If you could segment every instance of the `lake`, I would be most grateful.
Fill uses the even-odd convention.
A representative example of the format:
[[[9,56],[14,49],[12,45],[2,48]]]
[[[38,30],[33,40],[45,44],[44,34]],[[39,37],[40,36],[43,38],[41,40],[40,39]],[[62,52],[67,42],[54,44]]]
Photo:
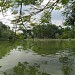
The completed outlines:
[[[34,40],[36,41],[28,40],[24,40],[22,41],[16,41],[15,43],[11,43],[7,41],[0,41],[0,75],[75,75],[75,40],[70,40],[72,41],[66,40]]]

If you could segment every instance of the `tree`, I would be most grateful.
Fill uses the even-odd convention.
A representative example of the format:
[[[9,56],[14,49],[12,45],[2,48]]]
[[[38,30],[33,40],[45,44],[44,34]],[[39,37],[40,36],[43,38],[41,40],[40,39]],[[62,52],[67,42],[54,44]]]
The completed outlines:
[[[56,25],[50,24],[46,24],[48,25],[38,25],[34,27],[33,28],[33,32],[35,36],[35,37],[40,38],[52,38],[52,39],[56,38],[56,34],[58,33],[59,35],[59,29]]]
[[[31,21],[32,17],[33,16],[39,13],[39,12],[49,10],[50,14],[51,13],[54,8],[58,6],[59,3],[63,5],[67,5],[69,1],[72,1],[70,0],[54,0],[52,3],[52,0],[49,0],[47,4],[42,7],[41,8],[41,3],[45,0],[0,0],[0,5],[1,9],[0,10],[4,16],[4,13],[10,9],[12,13],[12,14],[16,15],[17,14],[17,16],[15,16],[13,20],[12,19],[12,23],[16,25],[23,26],[26,31],[27,31],[26,24]],[[35,9],[31,10],[33,11],[31,12],[27,15],[26,14],[25,15],[26,11],[29,11],[27,10],[23,10],[24,7],[29,5],[32,7],[29,9],[30,11],[33,7]],[[42,21],[48,22],[50,21],[47,21],[50,17],[46,19],[42,18]],[[44,13],[47,14],[44,16],[48,16],[49,14],[48,13]]]
[[[43,2],[44,0],[0,0],[0,7],[1,7],[1,10],[2,12],[5,10],[9,9],[11,7],[13,8],[13,7],[19,7],[20,6],[20,10],[19,11],[20,11],[20,14],[22,14],[22,5],[30,5],[30,4],[37,5],[38,4],[38,5],[41,5],[41,2]],[[40,11],[44,10],[44,9],[52,7],[52,6],[56,6],[57,3],[67,4],[69,0],[56,0],[52,2],[51,0],[49,0],[45,7],[41,9],[39,9]],[[50,4],[51,3],[51,4]],[[50,4],[50,5],[49,4]]]
[[[64,25],[69,26],[71,26],[72,31],[71,29],[72,38],[74,38],[75,37],[74,32],[75,34],[75,1],[73,0],[69,2],[68,5],[65,6],[65,10],[64,14],[66,18],[64,24]]]
[[[64,14],[66,18],[65,21],[65,25],[74,26],[75,18],[75,1],[73,1],[75,0],[71,1],[68,3],[69,4],[65,6],[65,9]]]
[[[25,22],[29,22],[32,16],[37,14],[42,11],[46,9],[50,9],[51,12],[54,9],[55,6],[57,6],[58,3],[62,3],[64,5],[67,4],[69,0],[56,0],[52,2],[51,0],[48,1],[48,3],[42,9],[41,6],[40,6],[43,1],[43,0],[0,0],[0,7],[2,8],[0,9],[1,11],[4,14],[6,11],[8,11],[10,8],[13,14],[20,14],[14,18],[13,22],[18,23],[18,25],[23,25],[25,27],[24,25],[26,24],[24,24]],[[24,12],[26,12],[27,10],[23,10],[23,6],[27,6],[27,5],[30,5],[31,6],[30,11],[33,7],[35,11],[32,11],[29,15],[25,15]],[[16,9],[19,9],[19,10],[16,10]],[[35,12],[36,11],[36,12]]]
[[[13,33],[15,32],[11,31],[9,26],[7,26],[1,22],[0,23],[0,38],[1,40],[8,39],[11,33],[13,32]]]
[[[46,25],[51,23],[51,14],[49,10],[45,10],[45,11],[42,15],[42,16],[40,20],[40,25]]]

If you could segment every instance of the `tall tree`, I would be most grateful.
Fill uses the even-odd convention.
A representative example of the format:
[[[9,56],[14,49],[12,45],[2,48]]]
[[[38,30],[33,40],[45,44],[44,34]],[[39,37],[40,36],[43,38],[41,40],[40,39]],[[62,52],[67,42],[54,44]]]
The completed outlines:
[[[49,10],[45,10],[45,11],[42,15],[40,22],[40,24],[42,24],[46,25],[51,23],[51,14]]]
[[[66,18],[65,19],[64,25],[69,26],[71,26],[72,31],[71,29],[72,38],[74,38],[75,37],[74,32],[75,34],[75,1],[73,0],[72,1],[68,1],[70,2],[65,6],[65,10],[64,14]]]
[[[13,33],[13,31],[11,31],[9,26],[7,26],[1,22],[0,23],[0,39],[4,39],[2,40],[7,39],[8,39],[11,33]]]

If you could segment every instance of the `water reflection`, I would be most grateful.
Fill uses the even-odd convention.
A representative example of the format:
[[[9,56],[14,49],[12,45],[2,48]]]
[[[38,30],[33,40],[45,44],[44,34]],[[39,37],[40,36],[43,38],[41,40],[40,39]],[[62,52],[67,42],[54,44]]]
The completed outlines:
[[[26,41],[23,41],[19,43],[15,43],[14,46],[11,47],[10,44],[5,45],[7,46],[7,47],[6,51],[5,48],[0,51],[1,52],[0,57],[1,55],[0,63],[1,67],[0,68],[0,75],[74,75],[75,71],[74,73],[75,65],[74,67],[75,60],[74,62],[75,58],[74,60],[75,56],[75,46],[71,44],[73,43],[71,42],[73,42],[74,45],[75,42],[74,41],[68,42],[69,41],[48,41],[50,40],[46,41],[48,40],[44,41],[39,41],[41,40],[35,41],[33,42],[32,40],[28,41],[24,40]],[[2,52],[3,51],[5,52]]]
[[[0,59],[3,59],[1,58],[6,56],[4,55],[8,55],[10,51],[18,46],[20,44],[18,42],[12,43],[7,42],[9,41],[0,41]]]
[[[51,75],[43,72],[40,72],[39,70],[40,64],[39,66],[36,62],[34,65],[34,66],[28,64],[30,63],[26,62],[22,63],[18,62],[18,65],[13,68],[13,72],[9,75],[12,75]],[[4,72],[4,75],[8,75],[10,74],[6,72]]]
[[[74,75],[74,57],[72,55],[71,51],[69,52],[70,51],[65,51],[61,54],[61,58],[60,56],[59,60],[62,64],[62,71],[63,75]]]

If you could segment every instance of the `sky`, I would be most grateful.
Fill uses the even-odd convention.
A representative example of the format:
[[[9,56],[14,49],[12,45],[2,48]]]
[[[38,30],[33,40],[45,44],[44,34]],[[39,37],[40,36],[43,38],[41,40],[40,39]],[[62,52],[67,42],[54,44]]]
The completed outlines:
[[[10,10],[8,11],[4,14],[0,13],[0,21],[1,21],[6,25],[11,26],[9,27],[13,27],[13,25],[12,25],[10,20],[14,19],[13,18],[13,15],[11,15],[11,11]]]
[[[51,22],[54,24],[58,25],[62,25],[63,19],[62,14],[61,13],[62,9],[60,10],[53,10],[52,13],[52,17]],[[7,12],[3,17],[2,13],[0,13],[0,21],[1,21],[5,24],[11,26],[9,27],[13,27],[13,23],[12,25],[10,20],[14,19],[13,18],[13,15],[11,15],[11,11],[10,10],[8,11]],[[40,5],[45,5],[48,1],[49,0],[44,0],[44,2]],[[35,17],[38,17],[39,19],[40,16],[40,14]],[[36,21],[38,21],[37,19]]]
[[[54,24],[58,25],[62,25],[63,24],[63,20],[62,11],[63,9],[59,10],[53,10],[52,13],[52,17],[51,22]]]

